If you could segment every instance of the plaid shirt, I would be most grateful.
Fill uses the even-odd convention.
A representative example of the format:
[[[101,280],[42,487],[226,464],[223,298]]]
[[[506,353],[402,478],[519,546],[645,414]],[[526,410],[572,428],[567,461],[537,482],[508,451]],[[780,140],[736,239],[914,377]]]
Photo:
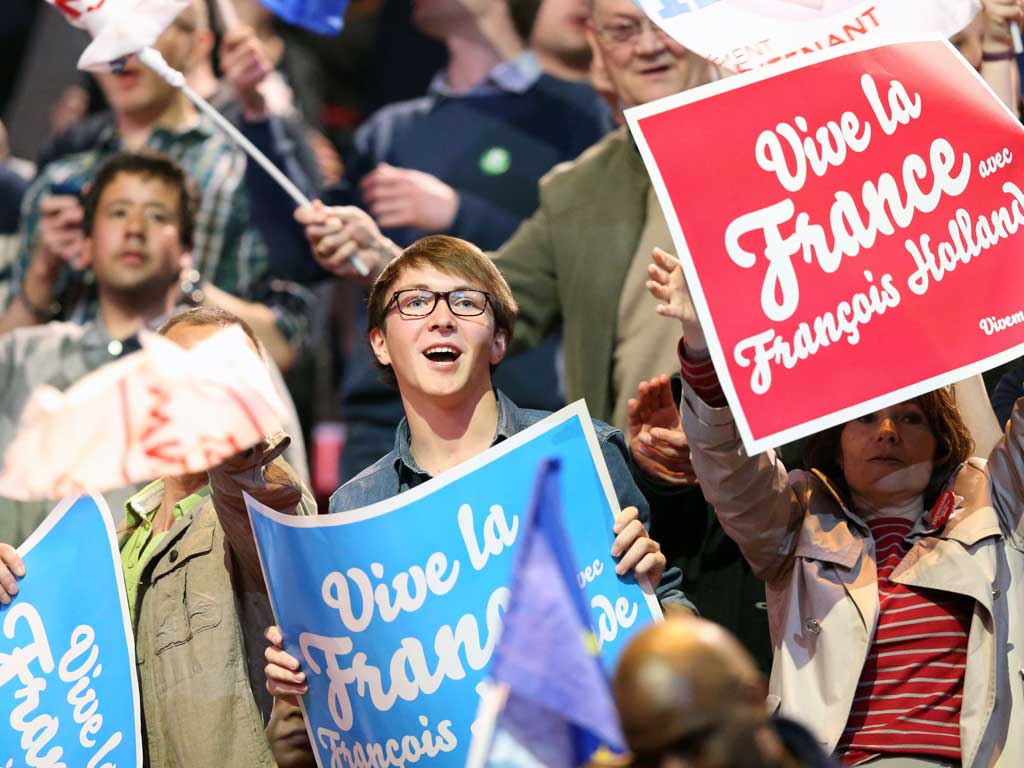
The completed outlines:
[[[165,153],[179,162],[196,184],[200,197],[192,255],[197,270],[213,284],[233,294],[248,298],[254,296],[254,286],[266,276],[267,250],[257,231],[249,228],[249,203],[245,186],[246,157],[204,117],[196,126],[181,133],[172,133],[165,129],[156,129],[147,141],[147,148]],[[22,204],[21,244],[13,269],[13,285],[20,285],[35,249],[39,224],[39,202],[53,183],[88,184],[103,161],[121,149],[121,143],[112,124],[106,128],[95,148],[56,159],[45,166],[27,191]],[[88,285],[82,296],[72,298],[63,315],[80,322],[96,315],[95,291]],[[92,273],[82,278],[88,283]]]

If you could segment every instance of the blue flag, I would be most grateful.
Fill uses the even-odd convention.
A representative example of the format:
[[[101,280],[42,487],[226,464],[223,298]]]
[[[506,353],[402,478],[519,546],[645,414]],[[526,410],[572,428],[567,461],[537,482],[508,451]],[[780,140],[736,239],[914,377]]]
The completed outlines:
[[[114,529],[102,497],[85,496],[62,501],[19,550],[25,564],[25,574],[11,603],[0,610],[0,766],[117,766],[121,768],[142,765],[139,698],[133,640]]]
[[[514,565],[504,629],[492,661],[490,681],[508,694],[497,720],[487,766],[514,766],[518,768],[535,764],[554,768],[579,766],[588,763],[599,746],[623,751],[624,743],[606,673],[599,660],[597,640],[591,622],[589,606],[576,582],[577,573],[561,512],[561,468],[558,459],[550,459],[540,466],[522,540]]]
[[[300,26],[322,35],[336,35],[341,31],[348,0],[261,0],[262,5],[276,15],[291,24]]]

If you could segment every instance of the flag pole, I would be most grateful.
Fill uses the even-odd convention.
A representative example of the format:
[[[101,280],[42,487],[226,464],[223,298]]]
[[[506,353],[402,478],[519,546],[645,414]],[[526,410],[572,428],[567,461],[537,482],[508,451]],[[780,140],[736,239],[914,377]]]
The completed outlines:
[[[237,11],[234,6],[232,0],[216,0],[216,6],[223,32],[227,32],[237,28],[240,24],[240,20]]]
[[[272,177],[299,207],[311,207],[312,201],[235,126],[208,102],[188,86],[184,75],[170,66],[159,51],[147,45],[137,54],[140,61],[173,87],[179,89],[203,114],[207,116]],[[356,271],[365,278],[369,273],[369,268],[357,257],[352,257],[351,262]]]

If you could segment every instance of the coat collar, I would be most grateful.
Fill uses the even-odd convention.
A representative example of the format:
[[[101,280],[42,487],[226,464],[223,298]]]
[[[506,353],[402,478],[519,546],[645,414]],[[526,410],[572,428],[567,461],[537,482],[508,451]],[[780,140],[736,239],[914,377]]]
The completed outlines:
[[[970,550],[987,538],[1003,536],[997,514],[992,504],[987,473],[982,460],[972,459],[957,470],[947,488],[954,492],[957,502],[950,517],[941,529],[929,528],[926,518],[919,519],[912,534],[918,538],[891,577],[894,581],[914,586],[968,595],[990,610],[992,597],[989,585],[995,575],[978,571],[985,568]],[[809,490],[815,514],[809,515],[801,531],[796,554],[833,564],[850,597],[857,606],[867,627],[873,627],[878,611],[877,571],[875,563],[864,557],[867,551],[865,540],[869,533],[863,520],[848,508],[835,487],[823,473],[813,470],[816,481]],[[814,493],[826,494],[832,503],[825,505],[813,504]],[[854,533],[853,528],[860,528],[860,535]]]

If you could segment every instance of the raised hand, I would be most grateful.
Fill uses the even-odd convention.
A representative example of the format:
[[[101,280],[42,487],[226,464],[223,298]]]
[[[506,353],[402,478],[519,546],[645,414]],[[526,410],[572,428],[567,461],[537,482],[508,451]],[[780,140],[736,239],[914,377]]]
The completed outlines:
[[[68,263],[74,264],[80,256],[84,236],[82,227],[84,212],[78,197],[71,195],[60,194],[42,196],[39,205],[40,219],[35,259],[45,268],[52,271],[59,271]]]
[[[690,451],[687,439],[682,427],[678,409],[673,398],[670,379],[666,374],[639,384],[637,397],[628,400],[628,442],[630,451],[637,466],[649,477],[658,481],[677,486],[696,486],[697,481],[690,458]]]
[[[652,254],[652,263],[648,268],[649,279],[646,284],[647,289],[660,303],[655,310],[660,316],[678,319],[681,323],[686,347],[688,351],[703,352],[707,349],[706,341],[684,278],[679,260],[674,256],[656,247]]]
[[[458,211],[459,199],[454,189],[436,177],[418,170],[394,167],[382,162],[370,173],[365,176],[360,185],[362,195],[374,218],[381,228],[410,227],[434,233],[444,232],[450,229]]]
[[[305,227],[306,236],[316,261],[325,269],[340,277],[360,276],[353,262],[357,257],[368,270],[367,278],[372,279],[401,251],[391,240],[383,235],[371,217],[360,208],[349,206],[327,207],[317,199],[312,206],[297,209],[294,215],[297,222]]]
[[[981,0],[986,21],[984,40],[986,46],[994,43],[1008,46],[1012,44],[1011,34],[1009,28],[1011,23],[1015,22],[1020,23],[1024,18],[1024,2],[1020,0]]]
[[[246,116],[252,118],[266,115],[266,105],[260,87],[266,77],[273,69],[270,58],[258,36],[250,27],[242,26],[226,32],[220,47],[220,62],[225,78],[235,89]]]

